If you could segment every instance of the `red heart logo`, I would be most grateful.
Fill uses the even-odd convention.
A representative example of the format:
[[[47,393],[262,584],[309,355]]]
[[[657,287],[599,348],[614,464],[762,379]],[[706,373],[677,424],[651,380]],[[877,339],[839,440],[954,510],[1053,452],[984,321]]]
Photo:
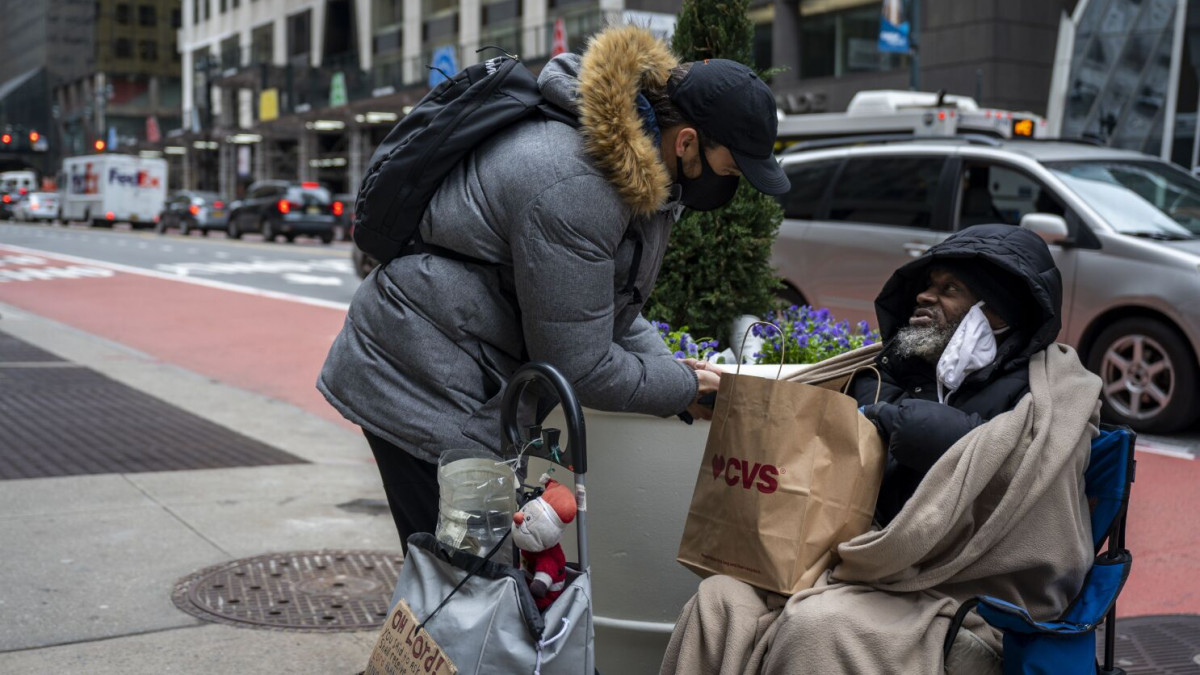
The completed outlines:
[[[712,460],[712,464],[714,479],[720,477],[724,469],[726,461],[724,457],[720,455],[715,455]]]

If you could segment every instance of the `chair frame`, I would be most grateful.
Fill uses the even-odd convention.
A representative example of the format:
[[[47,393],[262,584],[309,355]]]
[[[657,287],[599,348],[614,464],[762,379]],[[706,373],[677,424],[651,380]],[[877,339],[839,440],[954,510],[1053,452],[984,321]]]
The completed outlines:
[[[1125,431],[1129,437],[1128,447],[1126,488],[1123,500],[1112,520],[1107,533],[1101,541],[1103,552],[1097,545],[1096,558],[1108,561],[1118,561],[1125,557],[1131,557],[1126,545],[1127,521],[1130,495],[1136,472],[1135,448],[1137,435],[1129,426],[1100,425],[1102,431]],[[1117,626],[1116,597],[1104,618],[1105,639],[1103,664],[1096,663],[1098,675],[1125,675],[1125,671],[1115,664],[1115,643]],[[969,612],[980,604],[982,598],[977,596],[963,602],[952,619],[943,646],[943,656],[948,658],[956,636]]]

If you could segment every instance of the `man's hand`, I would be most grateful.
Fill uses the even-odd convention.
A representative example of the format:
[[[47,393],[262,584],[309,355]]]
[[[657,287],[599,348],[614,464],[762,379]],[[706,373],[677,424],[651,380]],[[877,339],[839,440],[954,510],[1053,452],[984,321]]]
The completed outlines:
[[[715,394],[719,387],[720,382],[721,370],[706,362],[695,361],[690,359],[684,362],[695,369],[698,382],[697,396],[687,410],[693,417],[706,420],[712,420],[713,408],[699,403],[701,398],[710,394]]]

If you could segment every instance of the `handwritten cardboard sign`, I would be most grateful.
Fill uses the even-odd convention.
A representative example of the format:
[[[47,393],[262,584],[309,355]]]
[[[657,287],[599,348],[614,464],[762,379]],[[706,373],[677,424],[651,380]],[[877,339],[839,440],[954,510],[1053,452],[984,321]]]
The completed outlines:
[[[425,629],[417,630],[419,622],[403,598],[392,611],[378,638],[365,671],[365,675],[457,675],[457,669],[450,659]]]

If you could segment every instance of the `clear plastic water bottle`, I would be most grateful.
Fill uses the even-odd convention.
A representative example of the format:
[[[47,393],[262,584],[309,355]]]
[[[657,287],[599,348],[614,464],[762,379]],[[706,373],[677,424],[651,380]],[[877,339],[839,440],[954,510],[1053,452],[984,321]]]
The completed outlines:
[[[440,495],[438,524],[435,534],[438,540],[450,548],[462,550],[481,557],[486,555],[510,530],[516,506],[516,477],[511,467],[501,462],[497,456],[482,450],[467,449],[445,451],[439,460],[438,477]],[[508,565],[512,565],[512,546],[501,546],[493,556],[491,561]]]

